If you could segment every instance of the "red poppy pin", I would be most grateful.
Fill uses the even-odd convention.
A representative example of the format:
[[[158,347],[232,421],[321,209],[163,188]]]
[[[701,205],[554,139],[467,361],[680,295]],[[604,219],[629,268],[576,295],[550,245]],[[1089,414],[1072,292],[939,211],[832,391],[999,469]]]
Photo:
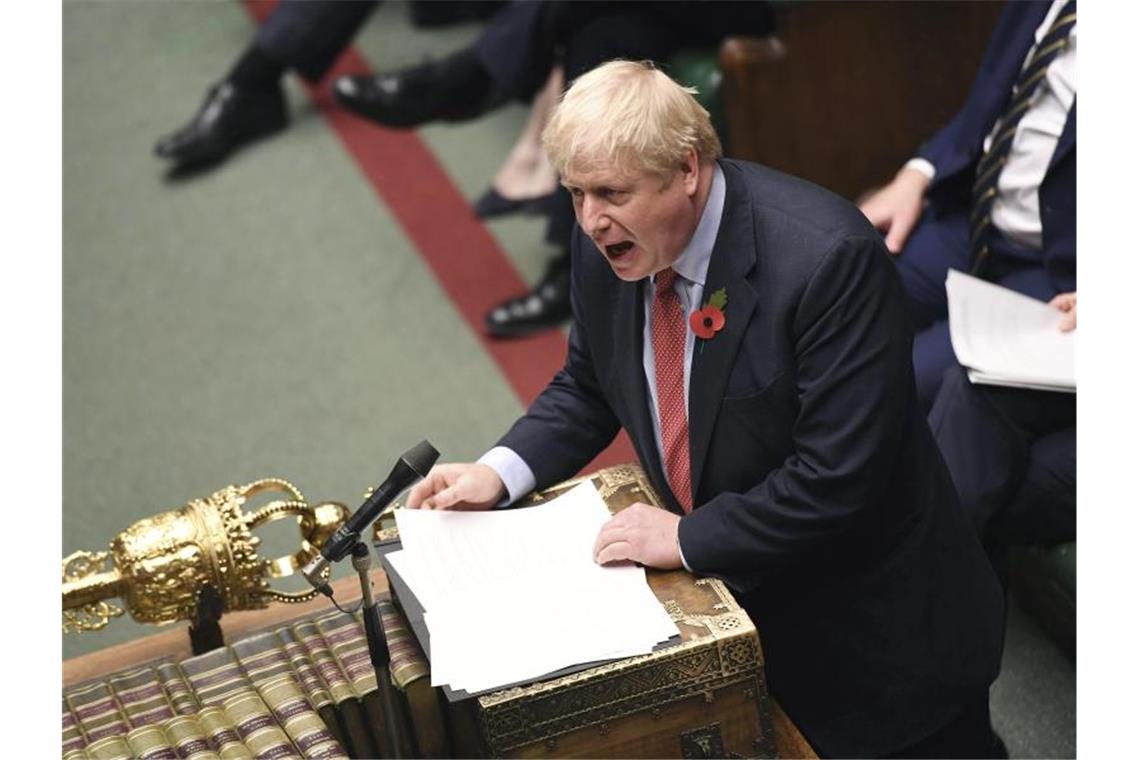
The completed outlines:
[[[726,288],[722,288],[713,293],[702,308],[692,313],[690,317],[690,326],[696,336],[704,340],[710,339],[725,326],[725,320],[724,309],[727,304]]]

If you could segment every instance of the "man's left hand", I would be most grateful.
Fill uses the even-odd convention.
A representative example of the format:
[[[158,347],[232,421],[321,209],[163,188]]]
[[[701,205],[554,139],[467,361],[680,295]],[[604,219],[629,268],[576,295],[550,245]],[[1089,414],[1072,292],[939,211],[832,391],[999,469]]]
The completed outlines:
[[[645,566],[663,569],[673,569],[682,567],[678,538],[679,515],[639,502],[628,507],[607,522],[600,531],[594,547],[595,561],[601,564],[625,560],[637,562]]]

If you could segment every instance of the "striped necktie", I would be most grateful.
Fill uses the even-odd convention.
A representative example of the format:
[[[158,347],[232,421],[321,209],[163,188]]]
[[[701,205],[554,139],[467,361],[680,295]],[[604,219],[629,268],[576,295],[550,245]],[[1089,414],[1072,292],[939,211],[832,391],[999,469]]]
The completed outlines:
[[[1076,1],[1070,0],[1062,9],[1055,20],[1023,67],[1008,104],[1001,115],[991,146],[978,163],[972,193],[972,209],[970,218],[971,234],[970,242],[973,274],[978,274],[989,252],[989,231],[992,225],[992,209],[997,193],[997,186],[1001,171],[1008,159],[1018,123],[1029,108],[1032,99],[1050,64],[1069,45],[1069,34],[1076,21]]]
[[[657,273],[654,279],[655,293],[652,309],[651,335],[654,353],[658,414],[661,436],[664,469],[669,486],[686,514],[692,510],[691,480],[687,408],[684,392],[684,359],[687,327],[683,306],[673,286],[679,274],[674,270],[669,268]]]

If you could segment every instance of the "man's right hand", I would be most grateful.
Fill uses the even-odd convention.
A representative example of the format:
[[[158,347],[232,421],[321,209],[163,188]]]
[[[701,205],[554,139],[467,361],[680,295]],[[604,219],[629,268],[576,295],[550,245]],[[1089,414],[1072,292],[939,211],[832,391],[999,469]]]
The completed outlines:
[[[899,254],[921,216],[925,193],[930,181],[922,172],[912,168],[903,168],[889,184],[872,195],[860,205],[860,209],[873,225],[885,234],[885,244],[891,254]]]
[[[477,463],[440,464],[432,468],[424,479],[411,489],[407,501],[407,508],[469,510],[485,510],[497,504],[508,492],[497,473],[489,466]]]

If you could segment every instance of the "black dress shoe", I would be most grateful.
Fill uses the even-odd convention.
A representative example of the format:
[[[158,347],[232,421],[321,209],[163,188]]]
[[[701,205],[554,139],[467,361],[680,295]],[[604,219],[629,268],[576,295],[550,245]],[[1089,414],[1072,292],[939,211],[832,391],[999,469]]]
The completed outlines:
[[[335,97],[342,106],[365,118],[385,126],[399,128],[413,128],[434,121],[462,121],[476,118],[504,101],[494,93],[493,82],[473,51],[462,50],[444,59],[393,72],[367,76],[347,76],[339,78],[334,85]]]
[[[190,122],[178,131],[160,140],[155,147],[156,154],[184,166],[212,164],[222,160],[238,147],[253,140],[276,133],[288,125],[288,114],[284,96],[279,86],[263,90],[250,91],[240,90],[229,82],[222,82],[210,90],[202,106]]]
[[[567,254],[551,262],[542,278],[533,290],[521,296],[507,300],[490,311],[484,319],[488,335],[496,338],[519,337],[559,326],[571,317],[570,294],[570,260]]]
[[[510,199],[499,193],[494,187],[489,187],[473,205],[474,214],[479,218],[488,219],[513,213],[536,214],[544,213],[549,202],[552,194],[519,199]]]

